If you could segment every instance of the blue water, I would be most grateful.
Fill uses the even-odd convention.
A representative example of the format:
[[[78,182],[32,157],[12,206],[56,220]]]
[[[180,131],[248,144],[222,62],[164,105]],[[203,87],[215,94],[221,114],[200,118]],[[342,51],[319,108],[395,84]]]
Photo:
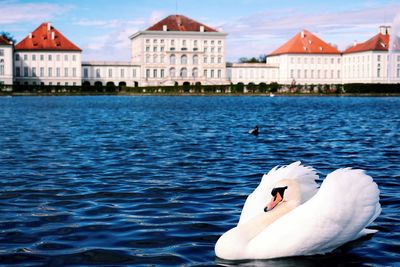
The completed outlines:
[[[1,97],[0,102],[0,264],[39,265],[171,265],[230,265],[235,263],[221,261],[215,258],[214,245],[219,236],[237,223],[245,198],[258,184],[263,174],[276,165],[288,164],[298,160],[317,169],[321,177],[340,167],[364,168],[377,182],[381,191],[382,214],[372,226],[380,231],[373,236],[347,245],[328,255],[239,263],[251,266],[334,266],[347,264],[373,266],[400,266],[400,197],[400,98],[270,97],[17,97],[9,98]],[[248,135],[247,131],[257,124],[261,127],[261,134],[257,137]]]

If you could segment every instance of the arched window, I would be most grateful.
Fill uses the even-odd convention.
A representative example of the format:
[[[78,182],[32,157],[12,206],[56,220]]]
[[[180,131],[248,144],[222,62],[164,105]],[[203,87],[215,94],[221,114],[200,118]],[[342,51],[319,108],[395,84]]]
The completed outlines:
[[[198,69],[196,68],[195,67],[192,71],[192,76],[193,78],[197,78],[198,76]]]
[[[150,63],[150,55],[147,55],[146,58],[146,63]]]
[[[154,55],[153,58],[153,63],[157,63],[157,55]]]
[[[187,56],[186,55],[182,55],[181,58],[181,63],[182,65],[186,65],[187,63]]]
[[[176,58],[174,54],[173,53],[170,57],[170,63],[171,65],[175,65]]]
[[[172,78],[176,77],[175,76],[175,68],[170,68],[169,72],[169,76]]]
[[[186,78],[187,76],[187,69],[186,68],[182,68],[180,72],[180,77],[182,78]]]
[[[198,64],[198,57],[199,56],[195,55],[193,57],[193,64],[196,65]]]

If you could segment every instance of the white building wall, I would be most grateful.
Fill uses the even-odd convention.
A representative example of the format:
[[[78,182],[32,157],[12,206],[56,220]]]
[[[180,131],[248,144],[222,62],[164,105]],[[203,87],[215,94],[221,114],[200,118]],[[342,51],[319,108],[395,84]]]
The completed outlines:
[[[141,80],[140,85],[147,86],[170,85],[187,83],[194,84],[199,82],[202,84],[227,84],[225,61],[226,50],[225,45],[226,34],[213,32],[185,32],[151,31],[144,31],[131,36],[132,46],[132,64],[141,65]]]
[[[237,84],[238,83],[248,84],[251,83],[257,84],[264,83],[268,84],[272,82],[279,82],[279,66],[275,64],[255,63],[235,63],[237,64],[232,64],[227,67],[227,76],[229,83]]]
[[[14,55],[14,64],[15,82],[24,85],[52,85],[75,86],[81,86],[81,52],[73,51],[25,51],[16,51]]]
[[[329,54],[285,54],[283,55],[273,56],[267,57],[267,63],[275,64],[279,64],[279,83],[284,84],[338,84],[342,82],[342,62],[341,55]]]
[[[13,83],[13,46],[11,45],[0,45],[0,85],[12,85]]]
[[[93,86],[96,82],[100,82],[105,87],[110,81],[116,86],[120,86],[120,83],[124,83],[130,87],[135,87],[139,85],[141,75],[140,74],[140,66],[136,65],[133,65],[129,62],[82,62],[82,83],[89,82]]]

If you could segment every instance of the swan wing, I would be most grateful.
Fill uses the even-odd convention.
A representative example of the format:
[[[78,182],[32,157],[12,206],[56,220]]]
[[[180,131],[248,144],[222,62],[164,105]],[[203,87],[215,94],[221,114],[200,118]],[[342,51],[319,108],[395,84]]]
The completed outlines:
[[[380,214],[381,208],[379,202],[379,191],[375,182],[361,170],[353,170],[348,168],[334,171],[324,180],[317,194],[308,201],[276,221],[264,230],[256,237],[249,242],[246,248],[246,258],[260,259],[304,255],[322,254],[330,252],[336,248],[363,235],[372,232],[366,228]]]
[[[319,178],[318,176],[313,168],[304,166],[298,161],[286,166],[281,167],[277,166],[272,169],[266,174],[264,174],[260,183],[258,186],[247,198],[242,211],[238,225],[248,222],[252,218],[264,212],[264,208],[271,197],[270,193],[276,183],[283,179],[296,179],[299,184],[302,188],[304,202],[313,196],[317,191],[318,184],[314,181]]]

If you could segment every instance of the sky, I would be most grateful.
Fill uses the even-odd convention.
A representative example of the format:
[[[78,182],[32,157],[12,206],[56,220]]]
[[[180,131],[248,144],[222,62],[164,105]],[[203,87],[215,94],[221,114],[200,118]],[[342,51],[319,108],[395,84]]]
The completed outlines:
[[[377,34],[379,25],[391,25],[397,15],[400,15],[400,0],[337,0],[333,1],[299,0],[190,0],[77,0],[54,1],[33,0],[0,0],[0,31],[10,32],[18,43],[43,22],[49,22],[69,39],[83,50],[82,56],[83,60],[110,61],[130,61],[130,43],[129,36],[139,31],[144,30],[170,14],[182,14],[228,34],[227,41],[227,61],[234,62],[243,57],[252,57],[271,53],[303,29],[307,29],[329,43],[337,45],[341,51],[354,43],[365,41]]]

